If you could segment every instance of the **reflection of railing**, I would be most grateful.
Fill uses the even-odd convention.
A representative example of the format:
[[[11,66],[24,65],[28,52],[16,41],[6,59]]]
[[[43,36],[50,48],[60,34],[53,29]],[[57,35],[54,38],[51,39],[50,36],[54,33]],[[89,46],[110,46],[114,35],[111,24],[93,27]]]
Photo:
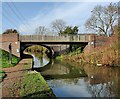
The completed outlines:
[[[65,35],[55,36],[41,35],[21,35],[20,37],[20,41],[23,42],[87,42],[91,40],[91,35],[86,35],[82,34],[84,35],[80,34],[82,35]]]

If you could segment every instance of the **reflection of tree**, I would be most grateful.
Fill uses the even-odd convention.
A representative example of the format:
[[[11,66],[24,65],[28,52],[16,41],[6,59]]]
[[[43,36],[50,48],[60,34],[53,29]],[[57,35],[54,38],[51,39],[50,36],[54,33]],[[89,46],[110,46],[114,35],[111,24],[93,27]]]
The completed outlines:
[[[78,83],[79,79],[80,78],[76,78],[74,79],[61,79],[57,80],[55,79],[48,81],[50,86],[53,88],[56,87],[68,86],[75,85]]]
[[[77,75],[79,77],[84,77],[82,76],[87,77],[87,75],[84,69],[80,67],[80,68],[77,67],[70,64],[70,63],[63,61],[62,62],[58,62],[60,65],[61,63],[61,67],[62,66],[69,68],[69,75],[72,77]]]
[[[44,61],[44,59],[48,61],[48,63],[50,59],[49,59],[45,53],[40,53],[42,52],[38,53],[34,53],[35,57],[37,57],[38,58],[40,62],[40,66],[42,66],[46,65]]]
[[[120,68],[115,68],[114,71],[115,72],[111,74],[114,75],[114,79],[112,83],[109,83],[110,88],[109,86],[108,88],[110,91],[111,89],[111,91],[114,95],[115,97],[119,97],[120,99]]]
[[[85,80],[90,84],[87,84],[87,88],[88,92],[93,96],[91,97],[118,97],[120,93],[119,94],[120,90],[120,84],[117,83],[120,83],[120,82],[119,78],[120,80],[119,74],[120,76],[120,68],[109,68],[105,67],[107,68],[90,66],[86,68],[85,69],[86,72],[89,76],[89,81]],[[90,77],[93,76],[92,78]]]
[[[39,61],[40,59],[41,66],[43,66],[43,54],[42,52],[39,56]]]
[[[102,84],[92,85],[89,85],[91,84],[87,85],[87,89],[88,91],[92,96],[93,97],[112,97],[113,95],[114,94],[110,92],[112,91],[107,88],[108,86],[110,89],[110,86],[106,83]]]

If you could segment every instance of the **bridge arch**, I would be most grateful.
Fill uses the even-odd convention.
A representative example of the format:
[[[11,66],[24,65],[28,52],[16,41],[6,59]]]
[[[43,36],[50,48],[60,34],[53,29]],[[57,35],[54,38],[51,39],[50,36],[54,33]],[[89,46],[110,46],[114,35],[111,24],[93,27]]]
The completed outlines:
[[[53,48],[44,44],[33,42],[35,43],[31,42],[27,43],[25,42],[21,42],[20,49],[20,57],[23,58],[27,57],[26,53],[25,55],[24,52],[24,50],[29,47],[35,45],[42,46],[46,48],[50,51],[48,55],[48,57],[52,57],[54,54],[54,50],[52,49]],[[29,56],[30,55],[28,55],[28,56]]]

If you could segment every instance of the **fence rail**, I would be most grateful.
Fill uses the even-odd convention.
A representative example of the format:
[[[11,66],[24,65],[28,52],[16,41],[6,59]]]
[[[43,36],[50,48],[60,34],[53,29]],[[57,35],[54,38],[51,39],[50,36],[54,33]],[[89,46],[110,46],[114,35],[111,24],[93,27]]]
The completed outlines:
[[[55,36],[41,35],[21,35],[20,37],[20,41],[23,42],[87,42],[91,41],[91,35],[69,35]]]

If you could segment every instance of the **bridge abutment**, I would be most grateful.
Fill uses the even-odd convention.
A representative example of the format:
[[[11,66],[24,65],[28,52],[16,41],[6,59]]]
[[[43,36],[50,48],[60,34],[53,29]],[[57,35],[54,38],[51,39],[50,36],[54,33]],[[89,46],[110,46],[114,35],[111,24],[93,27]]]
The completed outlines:
[[[10,33],[8,34],[4,34],[0,35],[1,43],[0,41],[1,45],[0,43],[0,48],[8,52],[9,52],[9,44],[11,43],[12,50],[12,54],[18,57],[20,57],[20,47],[19,34],[15,33]]]

